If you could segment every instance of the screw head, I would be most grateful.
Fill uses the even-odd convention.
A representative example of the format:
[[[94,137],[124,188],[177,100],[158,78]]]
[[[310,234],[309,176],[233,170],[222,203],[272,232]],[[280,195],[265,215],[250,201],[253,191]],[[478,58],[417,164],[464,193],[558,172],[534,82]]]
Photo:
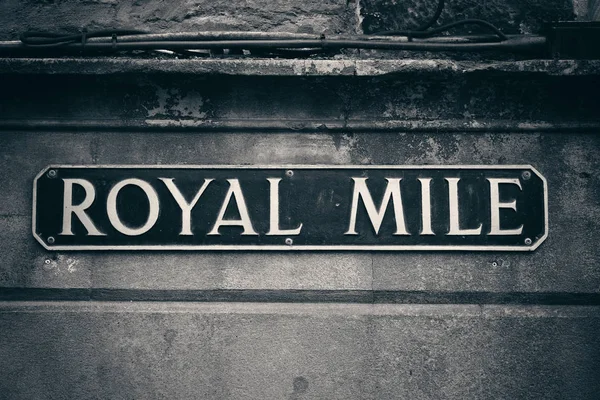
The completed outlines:
[[[293,243],[293,239],[289,238],[286,238],[285,240],[285,244],[289,246],[291,246]]]
[[[51,260],[49,259],[45,259],[44,262],[47,266],[48,265],[51,263]]]
[[[524,171],[522,174],[523,181],[524,180],[529,180],[531,177],[531,172],[529,171]]]
[[[47,242],[50,244],[54,244],[55,242],[55,238],[53,236],[49,236],[47,239]]]
[[[497,261],[493,261],[492,263],[492,267],[497,267],[498,266],[498,262]]]
[[[287,170],[285,173],[286,176],[288,177],[292,177],[294,174],[295,173],[291,170]]]
[[[47,176],[52,179],[57,177],[57,171],[53,169],[52,169],[48,171]]]
[[[530,245],[532,244],[532,239],[528,238],[527,237],[524,241],[525,244],[529,246]]]

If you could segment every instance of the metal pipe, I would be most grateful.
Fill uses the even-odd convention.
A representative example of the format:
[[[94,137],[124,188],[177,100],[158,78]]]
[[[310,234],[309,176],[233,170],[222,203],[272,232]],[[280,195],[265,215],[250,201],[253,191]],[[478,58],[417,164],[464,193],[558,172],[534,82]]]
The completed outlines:
[[[118,42],[176,41],[205,41],[228,40],[321,40],[323,36],[316,34],[311,34],[280,32],[244,32],[216,31],[214,32],[185,32],[118,36]],[[451,42],[498,41],[498,36],[487,34],[485,35],[470,35],[442,36],[427,38],[412,38],[410,39],[406,36],[350,35],[327,35],[325,39],[332,40],[363,40],[374,41],[407,42],[411,41],[420,42]],[[87,43],[112,43],[112,38],[100,37],[98,38],[90,38]],[[509,38],[521,37],[524,35],[509,35]]]
[[[546,38],[538,36],[524,36],[509,39],[501,42],[483,43],[457,43],[407,42],[399,42],[384,40],[366,40],[334,39],[306,40],[302,39],[286,40],[226,40],[204,41],[167,41],[145,42],[124,42],[102,43],[91,41],[85,44],[75,43],[64,44],[59,47],[55,45],[17,46],[13,44],[0,45],[0,50],[12,50],[21,49],[27,52],[34,53],[39,50],[59,49],[80,51],[84,50],[99,51],[148,50],[166,49],[173,50],[198,49],[302,49],[310,48],[323,49],[340,49],[347,48],[393,50],[448,51],[480,51],[495,50],[508,51],[539,50],[545,48]]]

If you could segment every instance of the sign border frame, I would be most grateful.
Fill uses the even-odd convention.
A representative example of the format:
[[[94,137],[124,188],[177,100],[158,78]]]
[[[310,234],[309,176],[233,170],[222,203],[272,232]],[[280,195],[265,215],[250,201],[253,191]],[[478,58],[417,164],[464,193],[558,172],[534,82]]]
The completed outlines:
[[[548,238],[548,186],[546,178],[534,167],[530,164],[484,165],[480,164],[440,165],[339,165],[332,164],[322,165],[293,164],[271,165],[223,165],[219,164],[199,165],[174,165],[114,164],[110,165],[98,164],[81,165],[69,164],[52,164],[45,167],[36,176],[33,181],[32,224],[32,235],[48,251],[105,251],[109,250],[124,251],[293,251],[444,251],[486,251],[490,252],[497,251],[526,252],[535,250]],[[49,170],[62,168],[97,169],[271,169],[275,170],[316,169],[434,169],[517,169],[530,170],[542,180],[544,192],[544,235],[530,245],[516,246],[475,246],[471,245],[459,246],[424,245],[290,245],[283,244],[279,245],[127,245],[99,246],[87,245],[65,246],[49,246],[36,232],[37,181]]]

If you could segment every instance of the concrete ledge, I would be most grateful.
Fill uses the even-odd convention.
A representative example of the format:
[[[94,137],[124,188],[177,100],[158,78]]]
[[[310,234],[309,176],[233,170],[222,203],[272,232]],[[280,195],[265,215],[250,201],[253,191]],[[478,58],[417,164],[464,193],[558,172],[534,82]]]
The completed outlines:
[[[392,60],[357,59],[204,59],[189,60],[165,59],[160,60],[123,58],[50,58],[44,59],[22,58],[0,58],[0,74],[66,74],[89,75],[126,74],[193,74],[251,76],[360,76],[369,77],[393,74],[467,74],[472,73],[533,74],[553,76],[583,76],[600,75],[600,60],[540,60],[481,62],[469,61],[400,59]]]
[[[534,292],[514,292],[436,291],[398,290],[394,291],[370,290],[312,290],[290,289],[252,289],[174,290],[111,288],[86,288],[68,289],[36,288],[12,288],[0,288],[0,301],[152,301],[163,302],[167,301],[188,302],[255,302],[314,303],[350,303],[373,304],[442,304],[513,305],[600,306],[600,293]]]
[[[395,120],[303,119],[238,119],[206,120],[190,118],[170,119],[105,119],[89,120],[83,119],[73,120],[64,118],[48,119],[0,119],[0,130],[20,132],[36,131],[41,132],[57,131],[78,132],[82,131],[113,132],[158,132],[162,131],[177,132],[193,132],[197,134],[215,132],[237,132],[280,133],[284,132],[303,133],[333,133],[346,134],[350,132],[355,133],[411,132],[451,134],[480,132],[478,133],[562,133],[566,134],[577,133],[596,133],[600,128],[600,120],[594,121],[573,120],[569,121],[543,121],[539,120],[525,121],[491,119]]]

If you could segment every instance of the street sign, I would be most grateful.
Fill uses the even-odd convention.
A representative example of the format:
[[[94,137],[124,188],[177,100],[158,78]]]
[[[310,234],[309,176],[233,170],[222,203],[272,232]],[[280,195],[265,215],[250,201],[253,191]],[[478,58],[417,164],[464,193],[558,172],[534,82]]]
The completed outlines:
[[[86,166],[59,165],[46,167],[34,180],[33,216],[33,235],[48,250],[349,250],[534,251],[547,237],[547,187],[545,178],[530,165],[460,166],[197,166],[130,166],[126,165]]]

